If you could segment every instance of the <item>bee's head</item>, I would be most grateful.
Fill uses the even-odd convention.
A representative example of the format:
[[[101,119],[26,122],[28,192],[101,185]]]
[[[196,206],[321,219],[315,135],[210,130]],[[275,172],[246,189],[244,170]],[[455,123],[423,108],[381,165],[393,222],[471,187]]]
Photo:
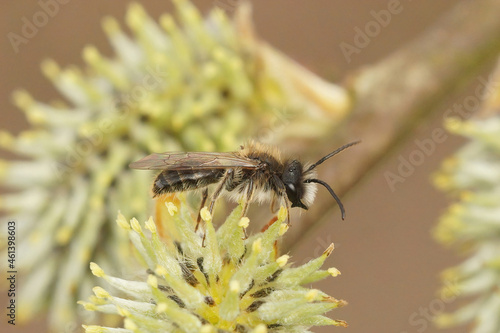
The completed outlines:
[[[285,165],[285,168],[281,178],[285,186],[287,196],[291,203],[291,207],[299,207],[307,210],[309,204],[313,201],[316,189],[316,187],[312,184],[308,184],[304,183],[304,173],[302,164],[297,160],[292,160]],[[306,203],[306,204],[302,202],[303,199]]]
[[[315,163],[311,165],[305,170],[302,165],[298,160],[293,160],[287,163],[281,178],[285,186],[287,196],[291,203],[291,207],[299,207],[307,210],[314,199],[316,191],[315,183],[322,185],[328,190],[339,206],[343,220],[345,217],[345,210],[339,198],[332,189],[326,182],[315,178],[316,174],[314,168],[331,157],[339,153],[347,148],[360,142],[359,140],[345,145],[325,156]]]

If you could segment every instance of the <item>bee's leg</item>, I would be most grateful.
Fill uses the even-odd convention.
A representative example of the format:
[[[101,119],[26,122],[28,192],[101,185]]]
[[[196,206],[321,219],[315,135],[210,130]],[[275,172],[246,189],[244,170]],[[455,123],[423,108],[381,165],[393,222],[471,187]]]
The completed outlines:
[[[229,178],[232,177],[233,173],[233,169],[228,169],[225,173],[211,197],[211,202],[209,207],[209,211],[211,215],[213,214],[213,210],[215,205],[215,201],[216,201]],[[203,248],[205,245],[206,230],[203,236],[202,243]]]
[[[249,204],[252,199],[254,188],[253,184],[254,185],[252,177],[251,179],[250,177],[249,182],[247,189],[245,203],[244,201],[241,217],[247,216],[246,215]],[[246,229],[244,228],[243,227],[244,238],[247,239],[248,237],[246,233]]]
[[[225,173],[211,197],[211,202],[209,207],[209,211],[212,215],[215,204],[215,202],[219,196],[229,178],[232,177],[234,170],[232,169],[228,169]]]
[[[202,193],[202,197],[199,212],[197,218],[195,230],[195,232],[197,231],[201,220],[201,210],[205,205],[208,195],[208,188],[205,188]]]
[[[285,197],[285,203],[287,214],[287,223],[289,227],[291,223],[290,216],[290,206],[289,202]]]
[[[278,188],[278,196],[280,200],[280,202],[284,202],[287,213],[287,224],[290,225],[290,204],[286,194],[286,190],[285,186],[279,177],[275,176],[274,179],[275,183]]]
[[[272,214],[276,213],[278,209],[276,206],[277,199],[275,195],[272,198],[270,208]]]

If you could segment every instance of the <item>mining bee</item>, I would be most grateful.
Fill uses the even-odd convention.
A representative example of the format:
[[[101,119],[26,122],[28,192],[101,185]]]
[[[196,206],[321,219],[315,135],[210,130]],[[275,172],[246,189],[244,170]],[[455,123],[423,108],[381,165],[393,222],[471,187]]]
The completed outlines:
[[[298,207],[306,210],[313,201],[316,193],[316,184],[323,185],[337,202],[341,211],[342,220],[345,218],[345,210],[339,198],[327,183],[316,178],[315,168],[326,160],[359,142],[357,141],[345,145],[328,154],[313,164],[303,165],[298,159],[283,159],[279,151],[274,147],[255,142],[250,142],[238,151],[221,153],[217,152],[189,152],[157,153],[150,155],[130,164],[131,169],[162,170],[154,180],[153,189],[154,197],[162,194],[200,189],[204,189],[200,211],[204,206],[208,196],[208,185],[216,185],[211,194],[209,210],[212,214],[217,198],[222,194],[226,194],[234,200],[244,199],[242,216],[246,215],[249,203],[255,200],[260,202],[271,201],[271,210],[275,211],[276,204],[284,205],[289,213],[290,207]],[[196,230],[200,221],[200,216],[198,216]],[[290,221],[288,214],[288,224]]]

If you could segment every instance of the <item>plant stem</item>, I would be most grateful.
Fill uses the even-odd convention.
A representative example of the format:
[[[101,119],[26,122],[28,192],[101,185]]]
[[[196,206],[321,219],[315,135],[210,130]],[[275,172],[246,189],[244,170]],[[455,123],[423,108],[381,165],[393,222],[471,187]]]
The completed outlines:
[[[316,145],[323,154],[340,145],[358,139],[363,140],[362,144],[358,145],[322,171],[324,180],[333,184],[337,193],[344,197],[384,159],[390,155],[397,145],[402,143],[419,123],[434,114],[445,100],[473,81],[486,66],[490,66],[500,52],[500,21],[497,16],[500,11],[500,2],[495,0],[480,0],[461,2],[421,36],[374,65],[362,69],[348,78],[345,87],[351,91],[354,101],[354,108],[350,116],[343,122],[332,128],[332,135]],[[332,214],[339,214],[328,195],[317,197],[313,209],[291,228],[283,246],[284,252],[288,250],[315,227],[332,219]]]

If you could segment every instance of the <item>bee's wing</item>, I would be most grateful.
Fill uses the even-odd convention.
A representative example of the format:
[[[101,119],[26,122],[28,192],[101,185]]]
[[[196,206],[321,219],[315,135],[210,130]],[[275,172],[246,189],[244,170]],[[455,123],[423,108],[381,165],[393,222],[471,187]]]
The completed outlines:
[[[157,170],[188,170],[211,169],[223,169],[235,167],[250,168],[250,169],[255,168],[259,165],[259,161],[246,158],[230,152],[226,153],[206,152],[182,152],[178,153],[158,153],[152,154],[130,164],[129,167],[134,169]]]

